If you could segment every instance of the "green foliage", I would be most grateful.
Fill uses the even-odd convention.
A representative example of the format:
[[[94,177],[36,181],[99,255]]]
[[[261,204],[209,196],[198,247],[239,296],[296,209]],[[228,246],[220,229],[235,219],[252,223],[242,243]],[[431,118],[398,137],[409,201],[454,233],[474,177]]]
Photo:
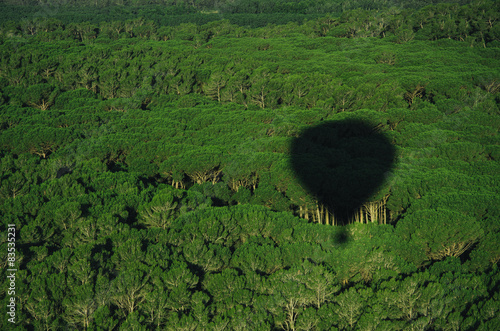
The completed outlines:
[[[439,260],[449,256],[458,257],[468,250],[475,243],[483,236],[483,232],[478,222],[471,217],[457,212],[439,208],[436,210],[420,210],[406,217],[398,223],[397,230],[403,238],[412,243],[417,247],[425,252],[428,259]]]
[[[19,329],[158,329],[332,330],[498,329],[500,239],[499,140],[498,3],[489,1],[446,3],[423,1],[176,1],[121,1],[59,1],[57,8],[25,1],[22,7],[4,5],[0,33],[0,229],[6,233],[10,223],[16,225],[16,316]],[[291,165],[291,146],[303,130],[331,120],[343,124],[348,119],[360,120],[395,146],[395,166],[386,169],[375,161],[382,151],[369,142],[354,150],[352,138],[346,144],[359,161],[335,174],[349,185],[359,181],[359,191],[368,191],[373,171],[384,168],[376,190],[339,226],[344,217],[324,204],[299,180]],[[350,152],[314,150],[301,161],[307,169],[317,158],[341,166]],[[345,199],[354,185],[332,189]],[[4,290],[0,296],[5,314],[9,297]],[[43,9],[55,9],[41,19],[36,12]],[[3,240],[0,248],[6,253],[10,242]],[[320,139],[333,139],[327,131]]]
[[[71,90],[63,93],[56,98],[54,102],[54,107],[57,109],[75,109],[88,106],[92,107],[92,106],[96,107],[99,103],[98,100],[98,96],[93,92],[89,90],[85,89],[79,89],[75,90]]]
[[[48,84],[38,84],[30,86],[25,92],[23,102],[28,105],[32,107],[37,108],[41,110],[47,110],[53,104],[55,99],[59,92],[55,87]]]

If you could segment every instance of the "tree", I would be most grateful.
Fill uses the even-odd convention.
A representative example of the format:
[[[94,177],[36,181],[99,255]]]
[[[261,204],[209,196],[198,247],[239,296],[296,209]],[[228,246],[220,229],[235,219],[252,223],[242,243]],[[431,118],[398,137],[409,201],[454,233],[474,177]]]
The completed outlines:
[[[186,174],[193,179],[193,181],[199,184],[209,181],[214,184],[219,180],[219,176],[221,172],[220,167],[222,152],[219,148],[205,148],[201,150],[199,149],[189,151],[182,155],[183,169]]]
[[[222,169],[223,173],[223,178],[227,185],[234,191],[238,192],[239,188],[242,187],[252,188],[255,189],[258,181],[258,175],[254,172],[254,168],[252,163],[255,162],[255,157],[251,156],[247,154],[232,154],[225,159],[225,164]]]
[[[352,287],[347,290],[336,296],[335,301],[337,305],[336,307],[336,311],[339,316],[340,321],[340,325],[344,327],[344,328],[348,327],[351,329],[353,329],[360,317],[363,311],[364,305],[364,299],[361,295],[360,292],[353,287]]]
[[[274,243],[268,239],[261,239],[257,237],[251,237],[249,242],[238,248],[233,254],[231,261],[231,265],[240,269],[246,273],[246,272],[250,271],[262,273],[271,274],[284,267],[283,262],[279,248],[274,247]]]
[[[112,301],[123,311],[124,316],[128,316],[138,309],[139,305],[146,299],[146,295],[150,292],[150,286],[147,282],[150,276],[139,270],[130,270],[125,270],[120,273],[117,278],[112,281]]]
[[[67,298],[62,302],[65,307],[66,313],[66,319],[70,325],[82,325],[85,331],[88,329],[93,319],[93,315],[97,308],[97,304],[94,299],[94,294],[91,283],[78,287],[73,290],[73,295]]]
[[[223,313],[227,311],[237,303],[243,304],[246,303],[239,300],[238,293],[245,289],[245,282],[243,277],[240,277],[235,269],[223,269],[221,273],[215,274],[207,274],[206,278],[203,282],[203,288],[207,290],[216,304],[218,313]],[[250,304],[248,300],[247,304]]]
[[[67,202],[56,211],[56,217],[62,224],[64,230],[68,230],[68,227],[72,228],[75,224],[75,221],[80,217],[82,213],[81,211],[81,207],[80,203],[76,202]]]
[[[278,324],[285,330],[296,330],[297,328],[296,322],[299,314],[303,314],[304,308],[315,302],[314,293],[310,290],[300,281],[302,277],[295,268],[288,271],[283,270],[274,274],[270,280],[269,287],[273,292],[272,301],[273,305],[271,307],[277,309],[273,313],[277,315]]]
[[[55,99],[60,92],[58,88],[52,85],[45,83],[29,86],[24,95],[23,101],[30,106],[37,108],[44,111],[48,109],[53,105]]]
[[[226,85],[228,80],[223,73],[219,72],[216,72],[211,75],[209,80],[208,83],[207,83],[203,85],[203,89],[204,93],[213,99],[218,101],[219,102],[221,101],[222,97],[222,90]]]
[[[2,184],[0,190],[0,195],[5,199],[11,198],[15,199],[17,197],[22,196],[26,194],[28,189],[27,182],[23,175],[19,170],[13,174],[6,180],[2,181]]]
[[[66,29],[76,40],[81,41],[91,40],[96,38],[97,36],[98,28],[90,23],[91,22],[85,22],[81,23],[72,23],[67,26]]]
[[[407,240],[409,239],[425,251],[428,258],[432,260],[440,260],[448,256],[458,257],[468,250],[483,236],[483,232],[479,224],[473,218],[454,211],[439,208],[435,210],[420,210],[404,218],[402,222],[398,223],[397,229],[397,233]]]
[[[118,95],[118,90],[120,87],[121,75],[121,71],[113,69],[114,70],[107,70],[102,73],[99,77],[99,82],[98,84],[99,90],[102,96],[108,99],[116,98]]]
[[[175,261],[170,267],[168,271],[163,273],[161,277],[164,286],[169,289],[173,289],[184,285],[189,289],[195,288],[198,283],[198,277],[192,273],[189,269],[187,264],[179,261]]]
[[[158,227],[164,229],[168,228],[174,219],[175,211],[178,204],[175,200],[174,196],[169,190],[165,190],[155,195],[151,203],[141,206],[139,210],[140,219],[149,227]]]
[[[24,307],[31,316],[34,326],[40,329],[49,329],[56,318],[58,302],[52,298],[47,282],[48,275],[45,273],[39,274],[30,286],[31,292],[28,299],[25,303]]]
[[[184,246],[183,252],[184,256],[189,263],[192,263],[198,266],[205,272],[216,272],[227,266],[231,255],[229,249],[223,246],[211,244],[206,245],[203,241],[196,239]]]
[[[409,91],[405,93],[404,98],[408,103],[409,107],[411,107],[416,98],[422,98],[425,92],[425,89],[427,84],[422,84],[418,83],[415,88],[410,89]]]
[[[315,304],[317,309],[320,309],[322,304],[331,301],[332,295],[337,292],[340,288],[335,280],[334,274],[330,272],[320,265],[313,266],[305,261],[304,260],[305,269],[310,266],[311,270],[310,274],[306,274],[305,280],[305,284],[307,288],[313,291],[315,296]]]
[[[141,305],[142,309],[146,314],[147,317],[146,320],[149,324],[157,328],[159,328],[165,324],[167,320],[169,313],[168,292],[164,288],[160,287],[155,287],[153,290],[146,294],[145,300]]]

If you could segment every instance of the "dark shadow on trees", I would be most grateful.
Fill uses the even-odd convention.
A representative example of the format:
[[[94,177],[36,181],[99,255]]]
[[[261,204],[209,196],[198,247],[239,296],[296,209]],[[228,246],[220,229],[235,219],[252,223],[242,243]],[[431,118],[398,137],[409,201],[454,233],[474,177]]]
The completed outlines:
[[[393,168],[395,149],[386,136],[369,123],[359,120],[342,120],[325,122],[316,126],[303,130],[298,138],[294,139],[291,150],[291,164],[300,181],[301,185],[333,214],[338,224],[346,224],[353,219],[354,214],[371,196],[375,194],[383,183],[387,173]]]

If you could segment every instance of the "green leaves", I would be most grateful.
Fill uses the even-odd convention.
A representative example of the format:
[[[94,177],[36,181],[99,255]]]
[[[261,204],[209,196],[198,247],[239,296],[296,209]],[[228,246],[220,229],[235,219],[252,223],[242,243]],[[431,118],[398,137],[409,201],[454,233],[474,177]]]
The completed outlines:
[[[144,205],[140,207],[139,212],[140,218],[143,223],[150,227],[158,227],[164,229],[168,228],[173,221],[176,209],[178,203],[176,202],[173,194],[169,190],[165,190],[161,192],[154,197],[151,203]]]
[[[65,298],[63,302],[64,308],[65,306],[65,311],[68,317],[67,319],[70,324],[77,326],[83,326],[84,330],[88,328],[94,318],[94,313],[98,307],[97,303],[94,298],[94,294],[91,283],[83,286],[78,287],[73,290],[74,295],[70,297]]]
[[[78,14],[98,22],[104,13],[111,22],[79,24],[77,16],[66,15],[73,24],[47,20],[5,23],[0,30],[0,215],[3,230],[14,223],[18,232],[16,296],[19,300],[19,327],[31,329],[229,329],[252,330],[369,329],[498,329],[498,263],[500,256],[498,133],[497,5],[488,1],[461,6],[437,3],[415,11],[416,3],[404,3],[404,9],[347,11],[357,6],[383,7],[356,1],[344,2],[279,1],[221,3],[220,13],[240,12],[224,21],[201,24],[218,18],[207,2],[194,2],[194,8],[175,6],[166,8],[155,7],[114,7]],[[320,157],[342,170],[321,175],[322,166],[311,166],[321,151],[311,145],[299,164],[310,169],[327,197],[338,196],[342,206],[353,202],[350,194],[368,192],[369,177],[378,172],[381,185],[350,217],[348,226],[338,226],[342,219],[305,190],[290,163],[290,144],[305,127],[352,117],[370,123],[396,147],[397,167],[386,172],[374,159],[384,152],[368,141],[354,151],[355,138],[346,139],[346,152],[328,151]],[[343,12],[342,17],[318,17],[302,23],[264,25],[275,22],[302,21],[304,17],[286,13],[332,11]],[[346,186],[329,185],[332,175]],[[184,16],[202,5],[205,12]],[[275,12],[267,15],[248,15],[241,12]],[[352,151],[355,165],[346,165]],[[132,13],[152,20],[142,18],[127,20]],[[337,139],[325,132],[323,141]],[[2,15],[14,15],[8,5]],[[23,44],[13,45],[25,33]],[[347,175],[360,169],[355,179]]]
[[[233,254],[231,261],[231,265],[240,269],[245,273],[250,271],[260,273],[272,274],[283,267],[283,264],[279,248],[274,247],[274,243],[270,240],[263,240],[255,239],[256,243],[251,241],[239,247]]]
[[[112,283],[112,301],[121,309],[123,314],[127,316],[137,310],[139,305],[144,301],[148,292],[150,292],[150,285],[147,284],[148,276],[147,274],[141,271],[132,269],[133,270],[123,270]]]
[[[483,236],[483,232],[477,221],[470,217],[454,211],[439,208],[436,210],[420,210],[406,217],[397,227],[397,233],[401,234],[403,238],[415,244],[426,253],[428,259],[435,260],[439,260],[445,257],[450,256],[458,257],[471,248],[471,246]]]
[[[23,101],[25,103],[32,107],[37,108],[44,111],[50,108],[53,104],[55,99],[60,92],[58,88],[49,84],[43,83],[45,84],[41,84],[31,85],[26,91]]]
[[[367,298],[363,294],[365,293],[358,291],[354,288],[350,288],[350,289],[335,297],[335,301],[337,305],[336,310],[339,317],[339,324],[344,328],[348,328],[353,329],[360,317],[363,311],[364,305]]]

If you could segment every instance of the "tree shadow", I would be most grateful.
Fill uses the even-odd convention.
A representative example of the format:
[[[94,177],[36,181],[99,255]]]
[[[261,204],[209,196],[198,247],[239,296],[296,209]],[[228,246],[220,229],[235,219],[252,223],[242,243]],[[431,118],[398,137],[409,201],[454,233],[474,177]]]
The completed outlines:
[[[392,170],[395,157],[395,149],[386,136],[369,123],[355,119],[332,121],[325,122],[313,127],[306,128],[292,143],[291,150],[291,164],[303,188],[330,212],[338,225],[348,224],[359,209],[371,197],[378,192],[388,173]],[[345,241],[348,239],[343,237],[341,241]]]

